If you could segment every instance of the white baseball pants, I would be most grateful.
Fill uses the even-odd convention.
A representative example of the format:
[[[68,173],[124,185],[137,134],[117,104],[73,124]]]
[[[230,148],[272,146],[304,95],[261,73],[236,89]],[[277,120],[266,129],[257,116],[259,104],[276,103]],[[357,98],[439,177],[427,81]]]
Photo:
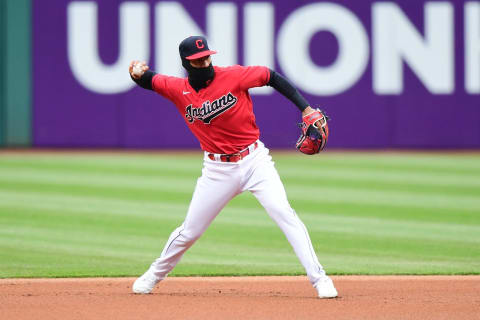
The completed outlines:
[[[253,194],[284,233],[306,271],[308,277],[313,286],[320,278],[325,276],[325,272],[320,264],[314,251],[306,228],[289,204],[284,188],[268,150],[262,142],[258,141],[258,148],[240,161],[235,163],[214,161],[209,159],[205,153],[202,175],[198,180],[186,217],[182,225],[172,232],[166,244],[160,257],[153,262],[150,268],[159,279],[164,279],[180,260],[183,255],[205,231],[214,219],[229,201],[237,195],[247,190]]]

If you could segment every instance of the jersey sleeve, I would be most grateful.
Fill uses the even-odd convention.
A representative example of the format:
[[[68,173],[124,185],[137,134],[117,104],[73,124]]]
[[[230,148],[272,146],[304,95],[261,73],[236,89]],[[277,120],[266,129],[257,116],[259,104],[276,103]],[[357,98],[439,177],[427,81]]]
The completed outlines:
[[[156,74],[152,79],[152,89],[159,94],[168,99],[171,100],[175,90],[176,90],[176,84],[175,79],[178,79],[175,77],[167,76],[160,74]]]
[[[269,82],[270,76],[270,72],[269,68],[262,66],[239,66],[239,70],[238,79],[241,89],[246,90],[251,88],[265,86]]]

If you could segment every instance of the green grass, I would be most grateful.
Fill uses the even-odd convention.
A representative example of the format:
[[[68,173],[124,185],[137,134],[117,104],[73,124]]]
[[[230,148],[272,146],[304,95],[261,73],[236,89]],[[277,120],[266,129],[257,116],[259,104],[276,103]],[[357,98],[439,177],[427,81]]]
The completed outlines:
[[[183,220],[196,180],[201,173],[202,153],[15,153],[1,152],[0,157],[0,277],[72,277],[95,276],[135,276],[141,274],[160,253],[169,235]],[[292,205],[309,230],[312,241],[320,261],[330,274],[480,274],[480,153],[378,153],[332,152],[310,157],[299,154],[274,151],[273,156]],[[244,193],[231,201],[200,240],[188,251],[171,275],[235,275],[304,274],[303,269],[283,235],[251,194]]]

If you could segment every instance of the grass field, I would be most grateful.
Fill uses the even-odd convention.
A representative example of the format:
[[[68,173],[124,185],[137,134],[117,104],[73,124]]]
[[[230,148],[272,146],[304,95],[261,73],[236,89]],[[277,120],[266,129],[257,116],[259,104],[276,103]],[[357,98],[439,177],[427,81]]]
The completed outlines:
[[[196,181],[201,171],[202,153],[82,153],[0,152],[0,277],[135,276],[141,274],[160,253],[171,231],[182,222]],[[321,262],[330,274],[480,274],[480,153],[451,154],[429,153],[330,152],[314,157],[272,151],[274,159],[292,205],[309,230],[316,251]],[[172,275],[234,275],[303,274],[303,270],[287,241],[251,194],[245,193],[230,202],[200,240],[186,254]]]

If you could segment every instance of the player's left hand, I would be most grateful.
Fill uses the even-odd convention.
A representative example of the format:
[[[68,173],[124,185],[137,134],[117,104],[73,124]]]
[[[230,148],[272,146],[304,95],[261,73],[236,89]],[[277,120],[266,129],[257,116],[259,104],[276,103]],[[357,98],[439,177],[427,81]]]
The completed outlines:
[[[302,132],[296,144],[297,149],[303,153],[310,155],[321,152],[325,147],[328,140],[329,130],[327,122],[329,119],[322,110],[308,107],[302,112],[302,119],[303,121],[300,125]]]

